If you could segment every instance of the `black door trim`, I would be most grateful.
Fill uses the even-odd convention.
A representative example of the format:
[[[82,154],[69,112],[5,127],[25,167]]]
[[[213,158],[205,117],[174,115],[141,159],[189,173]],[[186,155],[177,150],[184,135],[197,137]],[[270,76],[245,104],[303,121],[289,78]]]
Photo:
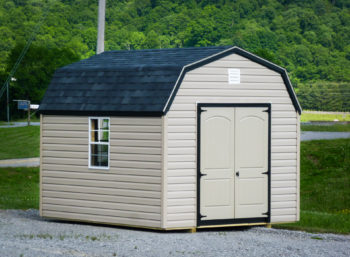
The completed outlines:
[[[208,225],[224,225],[229,224],[252,223],[271,223],[271,104],[269,103],[198,103],[197,106],[197,227]],[[243,107],[247,108],[252,107],[268,107],[268,210],[267,217],[248,218],[232,219],[203,220],[201,220],[200,205],[200,178],[201,180],[200,164],[201,156],[200,151],[201,141],[200,143],[201,129],[200,125],[202,109],[204,107]]]

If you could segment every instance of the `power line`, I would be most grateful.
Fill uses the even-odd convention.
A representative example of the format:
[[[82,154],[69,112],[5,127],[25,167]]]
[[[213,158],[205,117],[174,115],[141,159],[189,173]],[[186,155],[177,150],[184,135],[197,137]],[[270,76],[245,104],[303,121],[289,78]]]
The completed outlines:
[[[37,34],[43,23],[47,17],[52,1],[49,0],[46,9],[44,9],[43,14],[39,21],[35,27],[30,37],[17,60],[10,72],[0,91],[0,100],[3,95],[6,89],[7,89],[7,117],[9,123],[9,83],[11,79],[17,70],[20,64],[27,52],[31,44],[35,38]]]

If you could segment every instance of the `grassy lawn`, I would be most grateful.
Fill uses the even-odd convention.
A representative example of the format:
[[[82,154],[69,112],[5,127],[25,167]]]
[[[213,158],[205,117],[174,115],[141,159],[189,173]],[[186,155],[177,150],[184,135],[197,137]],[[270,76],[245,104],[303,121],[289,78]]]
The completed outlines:
[[[350,139],[338,139],[336,140],[325,140],[302,142],[301,147],[301,218],[300,222],[289,224],[277,225],[273,227],[293,229],[299,229],[314,232],[328,232],[350,234]]]
[[[14,124],[16,122],[27,122],[27,118],[21,118],[23,119],[10,120],[10,124]],[[31,122],[40,122],[40,117],[32,116],[31,118]],[[6,121],[0,121],[0,125],[8,125],[8,122]]]
[[[350,121],[350,114],[343,115],[341,114],[333,114],[313,113],[309,113],[303,112],[301,116],[301,122],[316,121],[332,121],[336,119],[340,121]]]
[[[0,168],[0,209],[25,209],[34,208],[38,209],[39,205],[39,168]]]
[[[12,121],[9,123],[5,121],[0,121],[0,126],[5,125],[14,125],[14,122]]]
[[[0,138],[2,139],[0,142],[0,159],[26,158],[33,157],[38,157],[39,155],[40,128],[40,126],[25,126],[27,127],[7,128],[0,128]]]
[[[336,132],[350,132],[350,124],[337,124],[329,126],[309,125],[301,125],[301,130],[304,131],[319,131]]]

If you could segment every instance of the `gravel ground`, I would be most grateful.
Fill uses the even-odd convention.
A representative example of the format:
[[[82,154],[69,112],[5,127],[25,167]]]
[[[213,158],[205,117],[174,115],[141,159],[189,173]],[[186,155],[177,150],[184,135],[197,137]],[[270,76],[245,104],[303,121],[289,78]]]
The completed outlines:
[[[215,257],[220,256],[350,256],[350,236],[327,234],[313,234],[296,231],[269,229],[262,227],[207,230],[201,230],[197,233],[177,232],[157,232],[146,230],[121,228],[117,227],[81,224],[45,220],[39,217],[37,210],[20,211],[16,210],[0,210],[0,257],[16,256],[129,256],[211,256]]]

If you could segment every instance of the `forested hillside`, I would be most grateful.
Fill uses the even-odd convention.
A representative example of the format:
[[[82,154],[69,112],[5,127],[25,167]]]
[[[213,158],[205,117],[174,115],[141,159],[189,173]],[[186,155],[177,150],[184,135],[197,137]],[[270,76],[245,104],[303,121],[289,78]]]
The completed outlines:
[[[281,65],[287,69],[303,107],[307,109],[334,110],[350,110],[350,0],[216,0],[120,0],[107,0],[106,21],[106,50],[157,48],[221,45],[236,45]],[[29,98],[36,103],[40,100],[54,70],[58,67],[82,58],[86,58],[94,54],[96,46],[98,0],[0,0],[0,73],[1,85],[35,26],[47,9],[47,16],[27,55],[15,76],[18,80],[10,84],[13,89],[12,97]]]

